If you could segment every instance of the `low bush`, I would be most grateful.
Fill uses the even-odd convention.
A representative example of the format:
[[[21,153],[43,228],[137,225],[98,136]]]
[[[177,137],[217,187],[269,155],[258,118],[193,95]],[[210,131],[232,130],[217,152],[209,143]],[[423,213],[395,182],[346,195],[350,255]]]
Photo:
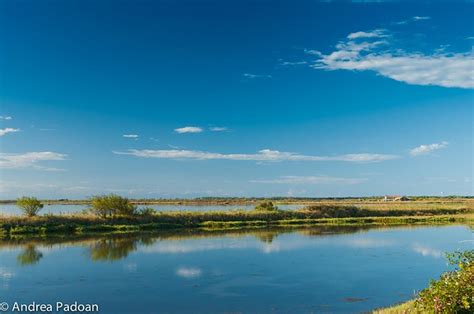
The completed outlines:
[[[157,212],[156,210],[150,207],[145,207],[137,210],[137,214],[143,216],[152,216],[156,214]]]
[[[474,313],[474,250],[470,250],[463,252],[458,252],[448,255],[448,259],[451,264],[457,266],[454,271],[444,273],[439,280],[431,282],[429,287],[419,293],[419,297],[415,300],[416,311],[434,313]]]
[[[91,212],[100,217],[105,218],[113,216],[131,216],[137,213],[137,209],[136,206],[132,205],[128,199],[115,194],[111,194],[107,195],[95,196],[91,198]]]
[[[41,209],[43,208],[43,204],[37,199],[34,197],[22,197],[17,199],[16,204],[23,212],[26,216],[31,217],[36,216]]]
[[[278,209],[278,207],[274,205],[271,201],[267,202],[263,202],[257,205],[255,208],[256,211],[277,211]]]

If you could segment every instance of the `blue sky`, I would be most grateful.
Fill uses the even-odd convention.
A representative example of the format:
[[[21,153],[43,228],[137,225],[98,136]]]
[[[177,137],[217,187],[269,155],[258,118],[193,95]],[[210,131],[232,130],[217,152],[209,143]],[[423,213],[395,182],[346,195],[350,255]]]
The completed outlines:
[[[2,71],[0,78],[0,199],[29,195],[48,198],[82,198],[96,194],[114,192],[130,197],[262,196],[357,196],[395,194],[420,195],[473,195],[473,150],[474,26],[472,22],[474,4],[468,2],[360,1],[112,1],[4,1],[0,2],[0,59]]]

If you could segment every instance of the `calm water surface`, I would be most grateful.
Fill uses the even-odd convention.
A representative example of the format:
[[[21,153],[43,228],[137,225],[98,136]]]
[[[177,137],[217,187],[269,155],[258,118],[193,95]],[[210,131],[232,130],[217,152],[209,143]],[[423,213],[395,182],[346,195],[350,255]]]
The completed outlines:
[[[242,210],[251,210],[255,208],[255,205],[183,205],[139,205],[138,208],[149,207],[159,211],[212,211],[235,210],[239,209]],[[56,214],[79,213],[87,209],[88,205],[69,205],[56,204],[52,205],[45,205],[39,214]],[[23,212],[14,204],[0,204],[0,214],[11,215],[19,215]],[[292,204],[290,205],[277,205],[279,209],[285,210],[298,209],[303,207],[306,205]]]
[[[95,238],[16,240],[0,240],[0,301],[28,303],[34,301],[43,303],[68,302],[98,303],[102,313],[269,313],[358,313],[410,299],[414,291],[424,288],[431,278],[435,278],[448,269],[443,256],[444,252],[474,247],[472,229],[462,226],[375,229],[366,230],[351,228],[315,228],[292,231],[270,230],[247,232],[217,233],[169,233],[134,236],[111,236]]]

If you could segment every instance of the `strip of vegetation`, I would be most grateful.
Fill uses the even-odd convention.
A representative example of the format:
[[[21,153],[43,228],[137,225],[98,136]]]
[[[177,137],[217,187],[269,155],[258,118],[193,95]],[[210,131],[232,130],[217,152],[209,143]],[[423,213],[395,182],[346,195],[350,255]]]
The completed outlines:
[[[137,209],[128,199],[113,194],[93,197],[91,201],[91,207],[88,213],[72,215],[37,215],[43,204],[34,198],[20,198],[16,204],[25,212],[25,217],[6,217],[0,218],[0,233],[8,235],[16,234],[75,233],[98,232],[120,232],[158,230],[185,228],[222,229],[253,228],[280,226],[329,225],[378,225],[433,224],[458,222],[463,223],[472,219],[472,210],[468,209],[397,210],[362,209],[354,206],[330,205],[309,206],[299,210],[280,210],[271,202],[264,202],[256,206],[255,210],[251,211],[191,212],[157,212],[150,208]]]
[[[209,197],[187,198],[183,199],[177,198],[162,198],[132,199],[130,200],[132,204],[143,205],[157,204],[168,205],[249,205],[256,204],[267,201],[283,204],[304,204],[324,202],[344,202],[355,203],[360,202],[364,203],[371,202],[380,202],[385,197],[381,194],[380,196],[360,197],[265,197]],[[451,196],[408,196],[411,202],[463,202],[467,200],[474,200],[474,196],[468,196],[455,195]],[[84,199],[78,200],[62,198],[63,199],[50,199],[42,200],[42,203],[50,205],[52,204],[75,205],[90,205],[91,199]],[[15,204],[17,200],[0,200],[0,204]]]
[[[457,252],[447,255],[450,264],[456,266],[455,270],[445,273],[437,280],[430,283],[429,287],[421,291],[415,300],[411,301],[389,308],[374,311],[374,314],[414,313],[474,313],[474,250],[469,250],[464,252]]]

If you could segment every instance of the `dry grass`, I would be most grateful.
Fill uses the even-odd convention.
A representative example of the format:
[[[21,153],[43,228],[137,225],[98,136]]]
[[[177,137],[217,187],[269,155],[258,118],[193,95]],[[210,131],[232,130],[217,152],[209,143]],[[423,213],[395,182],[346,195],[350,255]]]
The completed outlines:
[[[424,314],[414,309],[414,301],[409,301],[404,303],[390,307],[387,308],[374,310],[372,313],[375,314],[406,314],[417,313]]]

